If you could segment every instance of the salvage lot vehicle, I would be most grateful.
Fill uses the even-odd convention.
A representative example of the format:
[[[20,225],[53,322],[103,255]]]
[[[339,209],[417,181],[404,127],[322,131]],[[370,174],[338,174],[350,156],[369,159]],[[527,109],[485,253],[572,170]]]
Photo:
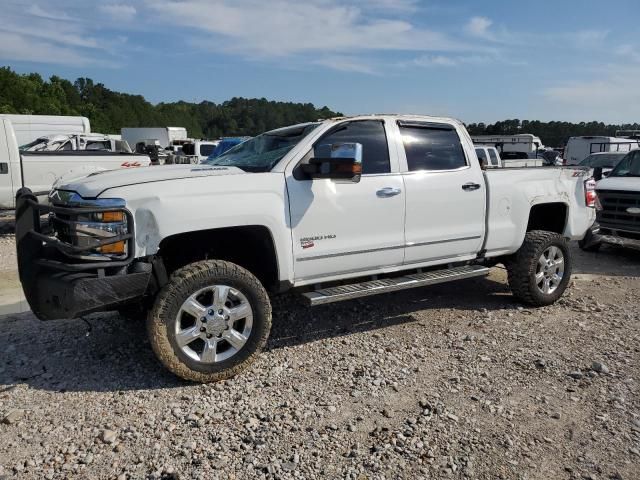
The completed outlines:
[[[598,152],[590,155],[578,164],[581,166],[593,169],[595,179],[599,180],[608,175],[622,159],[626,156],[628,152]]]
[[[72,151],[20,152],[11,121],[0,118],[0,209],[12,209],[15,205],[15,194],[21,186],[28,186],[38,195],[46,196],[54,183],[63,177],[67,178],[85,176],[94,172],[122,168],[129,168],[150,165],[150,160],[148,156],[117,152],[84,150]]]
[[[596,200],[597,214],[596,222],[579,244],[582,249],[588,251],[598,251],[602,243],[636,249],[640,249],[640,149],[630,152],[622,159],[606,178],[598,182],[596,187],[597,201]]]
[[[27,188],[17,194],[16,237],[20,277],[27,300],[38,319],[68,318],[138,304],[148,309],[147,328],[153,350],[168,369],[186,379],[205,382],[228,378],[246,367],[266,343],[271,324],[271,304],[267,292],[297,291],[310,306],[488,274],[490,264],[505,263],[512,291],[518,299],[532,305],[548,305],[559,299],[569,282],[572,263],[566,240],[581,239],[595,219],[593,181],[586,179],[587,170],[579,168],[505,168],[482,171],[470,137],[460,121],[437,117],[381,115],[341,118],[283,128],[262,134],[201,165],[100,173],[62,185],[50,194],[50,205],[40,204]],[[39,216],[50,213],[51,231],[41,231]]]
[[[96,133],[88,134],[71,134],[43,136],[25,145],[20,146],[20,152],[55,151],[75,151],[79,150],[119,152],[132,153],[131,149],[127,142],[107,135]]]
[[[499,153],[495,147],[480,146],[476,146],[475,149],[476,154],[481,165],[488,168],[501,168],[503,165]]]

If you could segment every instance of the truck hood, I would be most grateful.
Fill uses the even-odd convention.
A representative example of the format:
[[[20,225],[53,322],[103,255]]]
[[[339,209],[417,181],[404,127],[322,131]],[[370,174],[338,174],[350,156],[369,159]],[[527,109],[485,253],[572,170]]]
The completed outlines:
[[[600,180],[597,184],[596,189],[599,190],[608,190],[631,191],[637,192],[640,196],[640,177],[611,177]]]
[[[236,167],[201,165],[172,165],[170,166],[155,166],[94,172],[88,175],[78,178],[66,178],[54,185],[55,189],[72,191],[76,192],[84,198],[96,198],[103,192],[110,189],[125,186],[190,178],[239,174],[244,174],[244,171]]]

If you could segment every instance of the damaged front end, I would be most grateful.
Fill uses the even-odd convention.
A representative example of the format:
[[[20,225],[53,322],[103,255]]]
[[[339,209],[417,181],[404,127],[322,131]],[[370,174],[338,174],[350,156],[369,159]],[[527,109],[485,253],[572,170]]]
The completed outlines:
[[[76,193],[54,190],[49,198],[49,204],[40,204],[29,188],[21,188],[16,195],[16,240],[20,280],[28,303],[37,317],[43,320],[73,318],[93,312],[110,310],[143,297],[149,286],[153,271],[152,258],[134,261],[135,247],[134,222],[122,199],[84,199]],[[49,215],[43,222],[42,215]]]

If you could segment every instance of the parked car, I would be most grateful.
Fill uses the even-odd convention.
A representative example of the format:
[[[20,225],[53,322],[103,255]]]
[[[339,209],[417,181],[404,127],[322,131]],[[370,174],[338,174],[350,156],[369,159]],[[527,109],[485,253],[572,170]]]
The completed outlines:
[[[481,165],[487,168],[502,168],[502,162],[499,153],[495,147],[480,146],[476,146],[475,149],[476,154]]]
[[[127,142],[107,135],[96,133],[88,134],[76,134],[52,135],[40,137],[33,141],[24,145],[20,146],[20,150],[24,152],[49,151],[76,151],[80,150],[101,151],[132,153],[130,146]]]
[[[484,276],[495,263],[505,263],[512,292],[520,300],[533,306],[551,305],[562,295],[570,280],[572,260],[567,241],[581,239],[595,218],[593,185],[582,168],[481,169],[472,142],[462,122],[444,117],[376,115],[334,119],[292,126],[264,133],[199,166],[179,165],[162,168],[105,172],[63,184],[50,194],[51,207],[38,204],[29,188],[18,192],[16,237],[20,277],[25,295],[35,315],[41,319],[75,318],[90,312],[137,307],[147,311],[147,330],[152,348],[165,367],[184,379],[206,382],[227,378],[247,367],[266,343],[272,322],[270,295],[292,291],[312,306],[461,279]],[[42,211],[51,212],[51,231],[43,231],[37,219]],[[87,236],[87,218],[103,222]]]
[[[232,148],[242,143],[252,137],[228,137],[220,140],[218,144],[212,152],[208,158],[208,160],[212,160],[220,156]]]
[[[105,151],[76,150],[68,151],[20,152],[11,121],[0,118],[0,209],[9,209],[15,207],[15,195],[19,188],[27,185],[36,195],[46,196],[54,183],[61,178],[84,176],[98,171],[122,168],[129,168],[150,165],[150,157],[124,153],[117,153]]]
[[[593,171],[594,178],[598,181],[609,174],[613,169],[627,154],[627,152],[603,152],[601,153],[595,153],[590,155],[579,163],[580,166],[592,169]]]
[[[597,197],[597,216],[596,221],[583,240],[579,242],[581,249],[588,251],[596,251],[604,244],[616,245],[640,250],[640,148],[625,155],[608,176],[597,183],[596,191]]]
[[[181,163],[185,164],[189,163],[193,164],[197,164],[207,159],[214,152],[221,141],[195,140],[191,140],[181,144],[180,150],[175,154],[176,158],[175,163]]]

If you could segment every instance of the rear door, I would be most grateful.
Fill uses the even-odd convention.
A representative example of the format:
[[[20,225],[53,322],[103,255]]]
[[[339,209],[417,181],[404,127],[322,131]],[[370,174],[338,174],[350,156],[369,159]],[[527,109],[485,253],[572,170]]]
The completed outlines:
[[[317,280],[345,277],[391,266],[401,266],[403,261],[405,192],[402,176],[399,172],[396,146],[388,141],[386,131],[387,125],[383,119],[372,119],[343,122],[333,127],[314,142],[314,146],[341,143],[360,143],[363,147],[362,167],[363,173],[358,183],[348,180],[322,179],[309,179],[302,176],[300,165],[314,156],[313,149],[306,153],[291,173],[287,173],[287,188],[289,196],[294,261],[295,279],[297,284],[311,283]]]
[[[398,121],[397,126],[402,143],[401,160],[404,164],[404,180],[406,192],[406,217],[405,234],[406,240],[405,261],[407,265],[451,259],[455,261],[474,257],[481,248],[485,230],[485,214],[486,192],[484,178],[470,140],[458,127],[445,123]]]

